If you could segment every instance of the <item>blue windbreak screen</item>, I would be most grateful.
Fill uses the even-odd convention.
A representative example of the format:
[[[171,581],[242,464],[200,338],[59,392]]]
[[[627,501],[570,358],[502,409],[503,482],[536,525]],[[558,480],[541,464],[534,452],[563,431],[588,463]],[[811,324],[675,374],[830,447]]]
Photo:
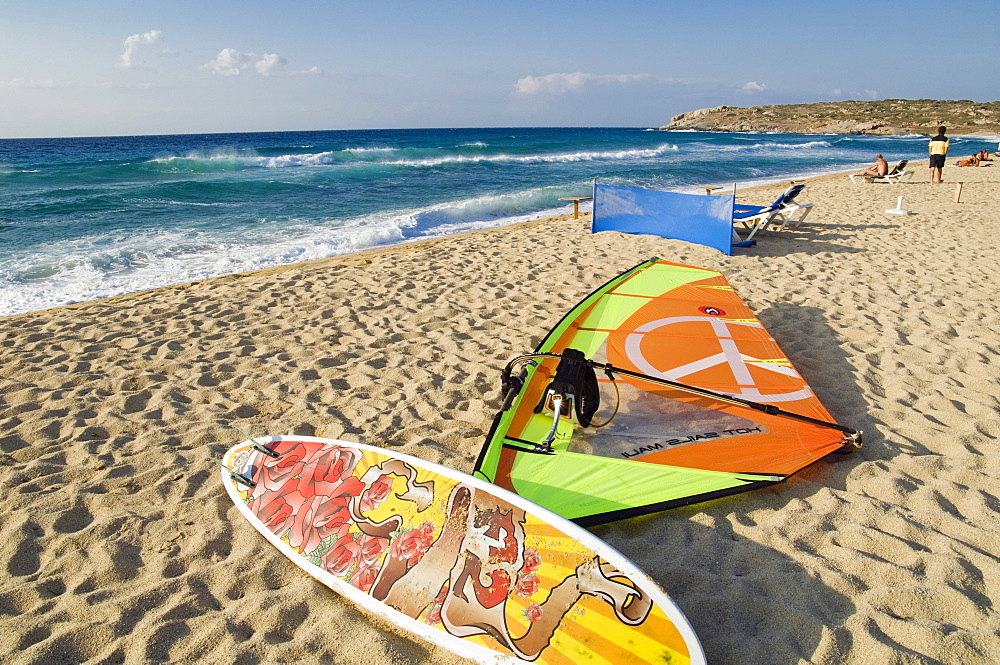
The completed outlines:
[[[728,255],[732,253],[734,195],[695,195],[638,188],[594,184],[594,196],[592,232],[613,231],[636,234],[648,234],[700,244],[718,249]]]

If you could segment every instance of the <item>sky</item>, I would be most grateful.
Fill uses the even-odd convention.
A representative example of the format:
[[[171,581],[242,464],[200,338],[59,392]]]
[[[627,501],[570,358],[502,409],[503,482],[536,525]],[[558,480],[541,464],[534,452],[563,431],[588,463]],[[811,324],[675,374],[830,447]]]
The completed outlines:
[[[1000,100],[1000,0],[953,0],[949,3],[785,0],[615,0],[366,0],[174,1],[147,0],[0,0],[0,138],[131,135],[303,130],[439,127],[597,126],[657,127],[678,113],[709,107],[899,98]]]

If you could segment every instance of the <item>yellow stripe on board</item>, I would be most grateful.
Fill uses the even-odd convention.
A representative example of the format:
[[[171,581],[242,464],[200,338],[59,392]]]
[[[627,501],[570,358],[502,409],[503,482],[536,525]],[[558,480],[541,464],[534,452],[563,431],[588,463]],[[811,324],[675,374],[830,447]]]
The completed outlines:
[[[360,471],[359,477],[369,468],[377,465],[388,459],[385,455],[364,449],[356,449],[361,453],[362,459],[362,464],[359,464],[359,468],[358,471]]]
[[[659,606],[654,606],[653,610],[644,625],[648,625],[652,634],[657,635],[660,640],[671,649],[680,653],[686,652],[688,648],[685,640],[675,624],[670,620]]]
[[[582,661],[571,658],[563,653],[554,646],[551,646],[543,651],[541,657],[535,662],[545,665],[576,665]]]
[[[557,576],[547,575],[540,570],[535,573],[539,580],[539,590],[537,594],[533,594],[533,596],[543,594],[547,595],[551,589],[560,584],[564,581],[566,577],[575,573],[575,569],[559,569],[566,570],[566,574],[561,574]]]
[[[631,627],[621,623],[612,613],[594,612],[591,608],[587,608],[585,619],[577,622],[583,628],[593,631],[597,634],[608,637],[644,662],[664,662],[664,654],[666,650],[679,657],[687,650],[683,639],[675,627],[657,606],[641,626]],[[588,597],[590,604],[597,602],[607,607],[603,602]],[[576,629],[566,627],[571,632]],[[585,605],[583,601],[578,605]]]
[[[543,662],[549,662],[545,658],[550,650],[554,650],[578,665],[638,665],[645,661],[635,659],[629,651],[616,644],[614,636],[605,637],[575,621],[562,626],[560,630],[556,632],[548,649],[543,652]],[[665,662],[661,658],[660,663]]]
[[[578,541],[568,536],[556,527],[547,523],[540,521],[539,518],[529,515],[526,523],[524,526],[526,540],[530,538],[546,538],[565,539],[574,542]]]
[[[586,638],[582,641],[575,636],[578,632],[569,630],[579,619],[573,607],[567,614],[548,645],[534,663],[548,665],[619,665],[620,661],[610,660],[595,653],[594,645],[586,645]],[[525,635],[529,629],[530,623],[526,618],[514,618],[508,611],[508,628],[512,637]],[[584,635],[593,635],[593,632],[581,627]],[[492,648],[497,648],[498,644],[494,639]],[[507,651],[502,646],[500,651]]]
[[[535,573],[539,580],[539,591],[547,592],[560,584],[567,578],[576,575],[576,566],[571,567],[548,564],[543,563]]]
[[[660,644],[645,637],[634,628],[618,623],[616,629],[610,630],[603,627],[595,628],[576,622],[568,625],[556,634],[559,649],[565,654],[575,653],[584,654],[588,649],[599,655],[589,658],[579,657],[574,660],[579,663],[626,665],[637,665],[670,663],[680,665],[690,662],[689,656],[685,655],[686,649],[679,651],[666,644]]]

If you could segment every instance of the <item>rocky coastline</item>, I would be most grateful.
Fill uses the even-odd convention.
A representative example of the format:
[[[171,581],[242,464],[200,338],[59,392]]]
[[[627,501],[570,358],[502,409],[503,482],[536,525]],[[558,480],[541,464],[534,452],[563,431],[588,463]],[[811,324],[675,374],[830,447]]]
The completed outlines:
[[[673,117],[670,123],[658,128],[667,131],[689,131],[816,134],[900,135],[912,134],[933,135],[939,125],[946,125],[950,134],[1000,135],[1000,102],[975,102],[968,100],[911,100],[891,99],[876,101],[851,101],[745,107],[720,106],[683,113]]]

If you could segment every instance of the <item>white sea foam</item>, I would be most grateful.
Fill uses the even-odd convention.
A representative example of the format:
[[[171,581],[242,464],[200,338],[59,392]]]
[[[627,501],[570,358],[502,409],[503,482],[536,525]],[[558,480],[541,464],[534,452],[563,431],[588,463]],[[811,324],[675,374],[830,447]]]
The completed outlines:
[[[245,158],[239,161],[248,166],[257,166],[267,168],[281,168],[303,166],[308,166],[327,165],[339,161],[336,157],[336,153],[332,151],[319,152],[321,153],[290,155],[285,155],[270,157]]]
[[[0,273],[0,317],[9,315],[220,276],[346,254],[381,245],[396,244],[505,225],[567,212],[570,206],[537,209],[568,193],[562,189],[546,187],[498,196],[490,195],[403,211],[378,213],[345,220],[289,220],[275,225],[264,223],[253,230],[225,234],[194,231],[153,231],[124,239],[108,236],[102,239],[56,241],[47,246],[44,254],[21,256]],[[95,252],[94,245],[112,247]]]
[[[239,166],[269,168],[280,168],[364,163],[350,157],[389,157],[401,151],[395,148],[351,148],[345,150],[271,156],[262,156],[257,154],[229,152],[207,154],[193,153],[182,156],[174,156],[155,158],[150,162],[176,166],[204,164],[210,166]],[[504,153],[489,155],[465,155],[447,154],[433,157],[415,158],[380,159],[372,163],[382,165],[412,167],[432,167],[450,164],[499,163],[521,164],[585,162],[590,161],[613,161],[646,159],[680,151],[677,145],[663,144],[654,148],[618,150],[614,151],[580,151],[559,153],[519,155]],[[476,142],[468,145],[475,147],[487,147],[485,143]]]
[[[828,148],[833,146],[829,141],[809,141],[804,143],[756,143],[745,146],[736,146],[732,147],[737,151],[756,150],[806,150],[820,148]]]
[[[403,166],[420,167],[437,166],[452,163],[456,164],[485,162],[530,164],[535,163],[564,163],[609,160],[623,160],[649,158],[680,151],[676,145],[665,144],[656,148],[648,149],[635,149],[615,151],[582,151],[562,153],[523,155],[502,154],[478,156],[446,156],[422,159],[408,159],[385,162],[386,164]]]
[[[399,148],[387,147],[359,147],[355,148],[347,148],[343,149],[343,152],[358,154],[389,154],[394,152],[398,152]]]
[[[287,239],[272,236],[269,242],[254,244],[206,239],[203,243],[169,242],[170,238],[159,238],[168,245],[131,253],[123,251],[104,252],[93,256],[63,255],[58,266],[44,274],[35,270],[38,279],[23,280],[27,271],[21,271],[16,281],[8,270],[0,278],[0,316],[41,309],[208,278],[349,253],[380,244],[402,242],[404,238],[399,228],[389,224],[377,226],[344,226],[342,231]]]
[[[172,155],[153,158],[149,160],[150,163],[159,164],[172,164],[180,162],[214,162],[235,161],[241,158],[241,154],[233,151],[217,151],[210,154],[195,152],[190,152],[184,155]]]
[[[326,151],[315,153],[290,154],[274,156],[262,156],[253,152],[222,152],[209,154],[193,153],[181,156],[173,156],[157,158],[149,160],[153,163],[182,167],[186,165],[196,166],[203,165],[211,167],[228,166],[238,166],[268,168],[279,168],[326,165],[338,163],[350,159],[350,155],[367,153],[374,154],[391,154],[392,149],[359,149],[340,151]]]

